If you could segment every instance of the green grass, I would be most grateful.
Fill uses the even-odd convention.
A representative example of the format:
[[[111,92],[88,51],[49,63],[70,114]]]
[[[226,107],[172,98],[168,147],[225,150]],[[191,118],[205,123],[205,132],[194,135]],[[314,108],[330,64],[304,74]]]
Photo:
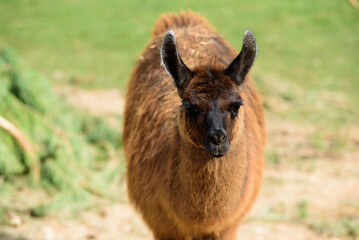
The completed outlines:
[[[78,1],[71,0],[55,1],[1,0],[0,5],[0,42],[12,45],[32,66],[52,78],[55,70],[60,70],[62,74],[58,74],[55,83],[69,82],[74,81],[84,87],[118,87],[124,89],[132,68],[140,52],[149,40],[153,24],[162,12],[177,12],[191,8],[203,15],[239,50],[244,30],[248,28],[253,30],[258,40],[259,52],[255,67],[255,76],[263,78],[263,83],[271,85],[268,77],[297,82],[304,87],[321,87],[324,83],[326,89],[346,91],[355,93],[359,88],[359,84],[356,78],[359,74],[357,64],[359,60],[359,49],[357,45],[359,41],[359,13],[346,1],[327,0],[315,1],[259,1],[203,1],[128,1],[98,0]]]
[[[27,150],[16,136],[15,131],[9,131],[2,123],[0,129],[0,190],[1,194],[0,205],[0,213],[3,208],[10,209],[19,200],[18,195],[22,188],[39,188],[44,190],[50,198],[48,202],[39,202],[36,207],[21,203],[21,207],[34,208],[33,215],[40,216],[55,209],[61,209],[65,202],[81,203],[90,202],[91,194],[112,198],[110,187],[108,186],[119,183],[117,175],[122,175],[123,166],[119,160],[115,165],[109,163],[109,159],[114,158],[121,145],[121,133],[117,132],[102,119],[89,116],[87,113],[75,108],[64,102],[52,92],[48,80],[29,68],[14,54],[8,49],[0,48],[0,116],[9,121],[21,131],[26,137],[28,143],[32,145],[34,150]]]
[[[298,121],[320,124],[320,129],[328,130],[335,134],[342,125],[355,122],[359,115],[359,83],[357,79],[359,75],[359,30],[359,12],[346,1],[329,0],[309,1],[286,1],[282,0],[268,1],[261,0],[245,1],[228,0],[224,1],[129,1],[97,0],[79,1],[69,0],[57,1],[1,0],[0,5],[0,44],[10,45],[25,59],[30,66],[38,70],[52,80],[52,84],[74,84],[87,88],[118,88],[124,93],[133,67],[141,52],[149,41],[153,25],[161,13],[192,9],[207,18],[236,49],[240,49],[244,31],[248,28],[254,31],[258,44],[258,54],[252,73],[263,96],[277,96],[289,107],[288,111],[278,114],[283,118]],[[276,112],[278,105],[268,110]]]
[[[331,236],[345,236],[350,239],[356,239],[359,235],[359,220],[356,218],[343,218],[339,221],[335,222],[325,222],[310,224],[309,227],[313,230],[319,234],[324,235]]]

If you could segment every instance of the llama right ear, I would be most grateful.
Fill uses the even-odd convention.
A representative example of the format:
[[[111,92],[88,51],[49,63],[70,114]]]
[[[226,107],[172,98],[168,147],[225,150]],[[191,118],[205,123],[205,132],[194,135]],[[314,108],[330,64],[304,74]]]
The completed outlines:
[[[183,98],[184,91],[193,77],[193,74],[182,61],[178,53],[176,43],[176,39],[173,30],[168,31],[164,37],[161,48],[161,62],[167,72],[173,79],[177,87],[179,96]]]
[[[247,30],[244,35],[243,44],[240,54],[236,57],[226,70],[225,72],[237,85],[241,85],[244,81],[246,76],[250,69],[255,59],[257,52],[257,47],[255,38],[253,33],[249,30]]]

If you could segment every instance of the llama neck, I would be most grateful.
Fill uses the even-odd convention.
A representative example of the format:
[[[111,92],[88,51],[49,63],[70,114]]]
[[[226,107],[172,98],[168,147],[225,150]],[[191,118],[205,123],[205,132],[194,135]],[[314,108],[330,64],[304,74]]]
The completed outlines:
[[[239,177],[244,180],[247,166],[246,155],[246,146],[244,141],[235,143],[231,144],[229,152],[224,156],[220,158],[215,158],[204,149],[195,147],[190,143],[184,140],[181,140],[178,165],[178,169],[185,179],[195,179],[197,184],[212,185],[210,184],[219,185],[223,185],[224,182],[231,181],[230,179]],[[238,183],[240,184],[241,181],[237,180],[231,184]],[[199,178],[203,179],[203,181],[198,182]]]
[[[241,199],[245,183],[247,166],[245,145],[239,142],[232,144],[228,153],[224,156],[220,158],[214,158],[204,149],[200,149],[195,147],[188,142],[182,140],[172,182],[172,197],[182,201],[177,201],[176,211],[179,216],[194,216],[194,219],[187,219],[191,221],[209,224],[211,220],[223,218],[227,216],[236,209]],[[242,144],[243,149],[239,149]]]

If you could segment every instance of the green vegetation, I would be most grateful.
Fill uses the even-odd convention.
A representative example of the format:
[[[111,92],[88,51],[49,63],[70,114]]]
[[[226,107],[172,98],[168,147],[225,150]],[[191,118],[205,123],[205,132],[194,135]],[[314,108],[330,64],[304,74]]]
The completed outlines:
[[[320,234],[324,234],[330,236],[346,236],[352,239],[357,239],[355,238],[359,236],[359,220],[356,218],[344,218],[337,222],[330,222],[324,221],[320,223],[315,223],[310,225],[309,227]]]
[[[359,41],[359,12],[346,1],[326,0],[314,1],[271,1],[255,0],[250,2],[229,0],[225,1],[132,1],[93,0],[85,1],[72,1],[68,0],[56,2],[40,0],[34,1],[16,0],[0,2],[0,44],[11,44],[31,66],[43,73],[55,84],[71,83],[87,88],[104,88],[116,87],[125,92],[125,87],[133,66],[150,38],[150,34],[155,21],[161,13],[191,9],[205,16],[234,47],[240,48],[244,31],[248,28],[253,30],[257,38],[259,51],[253,71],[253,75],[264,96],[279,96],[279,103],[287,109],[280,113],[284,118],[302,121],[319,122],[322,129],[328,129],[334,133],[339,124],[355,121],[358,114],[359,69],[356,65],[359,61],[359,49],[357,45]],[[277,111],[281,106],[274,104],[270,110]],[[266,97],[263,103],[268,106]]]
[[[56,207],[56,202],[69,198],[72,202],[87,201],[90,193],[108,197],[108,186],[114,179],[116,173],[121,172],[119,166],[108,170],[104,163],[111,157],[111,149],[117,149],[120,145],[120,135],[107,126],[102,120],[90,117],[86,114],[62,102],[52,91],[47,80],[29,68],[10,51],[0,47],[0,116],[18,128],[25,136],[16,137],[16,132],[1,124],[0,131],[0,177],[1,181],[0,190],[2,195],[0,204],[2,208],[11,207],[13,195],[16,189],[22,185],[20,179],[27,180],[27,187],[41,187],[51,196],[57,196],[48,203],[42,202],[34,205],[33,215],[39,216]],[[33,147],[24,147],[21,141],[25,141]]]
[[[124,87],[134,63],[150,38],[150,33],[155,21],[162,12],[177,12],[191,8],[203,15],[239,50],[245,28],[253,29],[258,41],[259,51],[254,71],[264,84],[271,86],[270,80],[277,79],[280,83],[295,82],[305,89],[312,87],[323,88],[333,91],[344,91],[354,92],[359,86],[357,79],[358,74],[359,50],[357,46],[359,39],[359,14],[347,1],[323,0],[313,2],[309,0],[297,1],[271,1],[255,0],[250,2],[229,0],[225,1],[127,1],[98,0],[80,1],[51,1],[39,0],[35,1],[16,0],[12,1],[0,1],[0,41],[12,45],[32,66],[44,73],[49,77],[53,77],[54,70],[61,70],[56,83],[74,81],[85,87]]]

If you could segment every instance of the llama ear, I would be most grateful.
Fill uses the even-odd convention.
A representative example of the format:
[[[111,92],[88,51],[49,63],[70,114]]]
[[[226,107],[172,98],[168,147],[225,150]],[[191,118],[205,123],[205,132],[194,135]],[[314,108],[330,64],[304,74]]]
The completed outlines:
[[[161,62],[167,72],[173,79],[177,87],[178,91],[180,97],[183,98],[183,94],[185,89],[190,81],[193,77],[193,74],[182,61],[178,53],[176,43],[176,39],[173,31],[168,31],[164,37],[161,48]]]
[[[256,41],[254,35],[250,30],[246,30],[245,35],[244,33],[243,45],[240,53],[233,61],[225,71],[225,72],[237,85],[241,85],[244,81],[245,77],[249,71],[254,61],[256,56],[257,48]]]

